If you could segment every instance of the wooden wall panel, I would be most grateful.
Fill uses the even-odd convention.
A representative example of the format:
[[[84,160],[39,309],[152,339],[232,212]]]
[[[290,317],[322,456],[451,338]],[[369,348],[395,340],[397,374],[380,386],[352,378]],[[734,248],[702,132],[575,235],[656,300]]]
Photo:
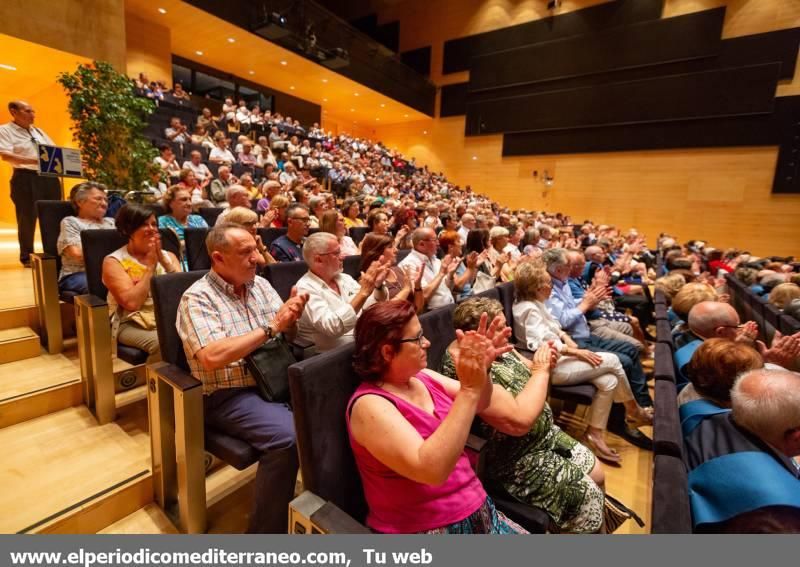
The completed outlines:
[[[146,73],[151,81],[162,81],[166,84],[172,86],[172,49],[170,29],[145,20],[130,12],[126,12],[126,65],[128,75],[133,77],[142,72]]]
[[[124,0],[60,0],[56,2],[48,0],[3,0],[0,4],[0,32],[42,45],[88,58],[107,61],[120,71],[125,71],[125,37]]]
[[[756,147],[651,151],[501,158],[502,136],[463,138],[464,117],[457,117],[377,128],[375,135],[389,146],[416,157],[418,163],[427,165],[434,171],[443,171],[459,185],[468,185],[508,206],[563,212],[581,220],[587,218],[624,227],[634,226],[648,235],[651,245],[660,231],[670,231],[684,239],[704,238],[719,246],[743,246],[758,254],[800,254],[800,195],[770,194],[777,156],[777,147]],[[546,170],[555,177],[555,184],[548,190],[532,176],[535,169],[540,175]]]

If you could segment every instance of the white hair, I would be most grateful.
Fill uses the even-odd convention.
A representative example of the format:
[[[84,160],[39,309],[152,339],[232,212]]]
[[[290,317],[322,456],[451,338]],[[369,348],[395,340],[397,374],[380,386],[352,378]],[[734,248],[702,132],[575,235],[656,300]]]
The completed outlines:
[[[735,422],[766,441],[781,439],[786,432],[800,427],[800,375],[786,370],[770,370],[762,368],[747,372],[738,377],[731,391],[731,396],[733,417]]]
[[[303,245],[303,258],[310,267],[314,259],[318,254],[325,253],[330,244],[338,242],[336,235],[325,232],[317,232],[307,237]]]
[[[509,231],[504,227],[496,226],[492,227],[489,233],[489,237],[490,241],[493,241],[500,237],[509,236]]]
[[[226,201],[230,201],[235,194],[239,192],[243,192],[249,194],[246,188],[241,185],[236,184],[229,186],[226,190]]]
[[[552,248],[546,250],[543,254],[543,260],[547,267],[547,271],[552,274],[553,269],[558,267],[567,265],[569,262],[566,254],[566,250],[562,248]]]

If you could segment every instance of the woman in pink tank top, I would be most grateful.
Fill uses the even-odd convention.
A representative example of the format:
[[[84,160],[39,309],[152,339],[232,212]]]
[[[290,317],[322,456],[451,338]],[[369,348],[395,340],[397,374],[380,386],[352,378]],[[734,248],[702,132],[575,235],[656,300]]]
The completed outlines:
[[[430,344],[424,337],[412,304],[405,301],[390,301],[376,304],[361,315],[355,329],[354,368],[364,380],[351,398],[346,416],[351,445],[361,477],[369,509],[367,524],[375,531],[390,533],[525,533],[524,529],[497,512],[474,472],[464,448],[474,416],[489,405],[493,391],[486,369],[503,350],[495,349],[485,322],[478,331],[459,334],[460,355],[455,365],[460,382],[426,369],[426,351]]]

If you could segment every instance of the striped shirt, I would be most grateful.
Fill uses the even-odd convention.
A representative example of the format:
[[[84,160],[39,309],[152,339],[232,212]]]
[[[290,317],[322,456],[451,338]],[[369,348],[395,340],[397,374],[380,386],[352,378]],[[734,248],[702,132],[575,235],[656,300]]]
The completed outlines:
[[[266,280],[257,275],[254,281],[246,286],[244,300],[234,292],[234,287],[228,283],[212,270],[188,289],[181,299],[176,324],[192,374],[203,382],[203,394],[208,395],[219,389],[256,386],[255,381],[247,369],[243,358],[216,370],[204,370],[196,357],[197,352],[215,341],[243,335],[253,330],[267,326],[273,319],[283,303],[278,294]]]

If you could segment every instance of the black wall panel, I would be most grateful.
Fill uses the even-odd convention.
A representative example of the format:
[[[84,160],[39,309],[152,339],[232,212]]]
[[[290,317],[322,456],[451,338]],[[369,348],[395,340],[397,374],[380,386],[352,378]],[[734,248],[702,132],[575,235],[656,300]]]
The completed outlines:
[[[401,53],[401,61],[423,76],[430,76],[431,60],[431,46],[426,46],[420,48]]]
[[[776,145],[780,147],[773,187],[774,193],[800,193],[800,96],[775,98],[775,111],[770,114],[631,125],[624,125],[506,134],[503,139],[503,157],[515,156],[667,149],[745,146],[771,146]]]
[[[400,25],[399,21],[393,21],[387,23],[378,25],[374,39],[395,53],[399,52]]]
[[[516,85],[535,83],[585,75],[594,75],[617,70],[714,56],[719,53],[725,8],[721,8],[673,18],[649,21],[627,26],[622,26],[596,33],[522,47],[473,58],[470,70],[470,92]]]
[[[467,37],[446,41],[444,45],[443,70],[445,74],[469,70],[471,57],[536,43],[589,33],[622,25],[660,18],[663,7],[663,0],[618,0],[549,18],[542,19]]]
[[[467,93],[468,83],[459,83],[455,84],[443,86],[441,92],[440,113],[440,117],[448,117],[462,115],[466,113]]]
[[[726,39],[721,42],[720,51],[718,56],[637,68],[576,77],[560,80],[556,83],[550,82],[536,83],[504,88],[501,97],[513,97],[534,94],[556,90],[562,90],[652,78],[660,76],[683,74],[726,68],[773,62],[781,62],[780,79],[791,79],[794,75],[794,71],[800,44],[800,28],[772,32]],[[488,90],[480,92],[469,92],[468,99],[470,103],[490,100],[498,97],[498,91]]]
[[[621,124],[627,124],[762,113],[771,113],[781,63],[770,63],[763,65],[663,77],[639,81],[560,91],[555,91],[529,96],[499,99],[478,103],[467,103],[466,135],[473,135]]]

